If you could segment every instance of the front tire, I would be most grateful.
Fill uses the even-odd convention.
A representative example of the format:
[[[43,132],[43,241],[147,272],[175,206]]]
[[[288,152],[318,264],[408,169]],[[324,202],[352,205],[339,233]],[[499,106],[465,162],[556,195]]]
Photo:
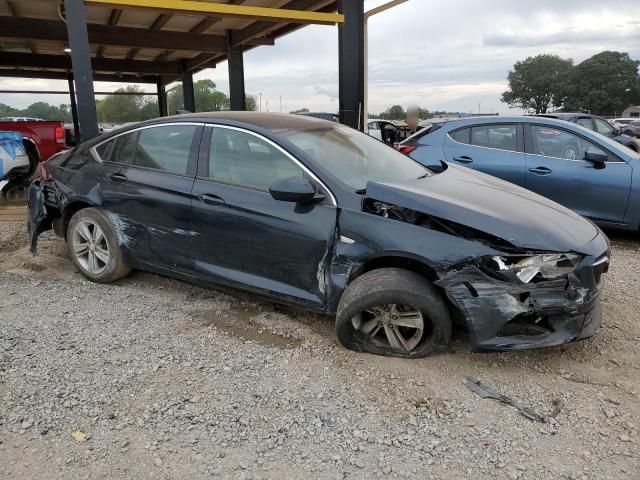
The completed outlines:
[[[351,350],[386,356],[393,356],[407,358],[417,358],[424,357],[436,352],[446,350],[451,336],[451,321],[448,309],[440,293],[428,280],[413,272],[398,268],[383,268],[368,272],[355,279],[345,290],[339,302],[336,320],[336,334],[341,344]]]
[[[125,259],[113,227],[109,219],[101,210],[94,208],[86,208],[75,213],[69,223],[67,231],[67,243],[69,253],[75,265],[86,278],[97,283],[110,283],[126,276],[131,270]]]

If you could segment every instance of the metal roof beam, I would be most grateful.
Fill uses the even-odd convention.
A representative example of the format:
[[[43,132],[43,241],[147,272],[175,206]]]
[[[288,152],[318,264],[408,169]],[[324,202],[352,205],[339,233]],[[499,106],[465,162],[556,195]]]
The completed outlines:
[[[159,62],[132,60],[101,58],[92,58],[92,67],[93,71],[101,72],[123,72],[134,73],[168,75],[180,74],[182,70],[179,62]],[[72,68],[70,57],[62,55],[28,54],[24,53],[0,52],[0,67],[33,68],[68,70]]]
[[[87,24],[89,39],[91,44],[158,49],[195,51],[201,52],[222,53],[226,52],[226,37],[219,35],[209,35],[186,32],[162,31],[154,31],[145,29],[92,24]],[[0,17],[0,36],[18,38],[48,40],[67,42],[67,31],[66,26],[63,22],[57,21],[18,17]]]
[[[112,9],[108,21],[108,25],[113,26],[117,25],[123,12],[123,9]],[[103,56],[105,47],[104,45],[100,45],[95,56],[99,58]]]
[[[279,25],[272,22],[264,21],[257,21],[241,30],[232,32],[232,43],[235,45],[242,44],[254,38],[262,36],[279,27]],[[326,0],[322,1],[316,0],[294,0],[287,3],[285,7],[289,9],[311,11],[325,15],[332,14],[325,12],[317,12],[314,10],[336,3],[335,0]]]
[[[149,30],[157,31],[162,29],[168,22],[173,16],[169,14],[160,14],[154,21],[149,28]],[[129,52],[126,59],[130,60],[134,59],[139,52],[141,48],[132,48]]]
[[[68,76],[67,72],[40,71],[36,70],[0,69],[0,78],[5,77],[32,78],[39,79],[57,79],[66,80]],[[140,76],[120,74],[93,74],[93,81],[140,83],[151,83],[155,84],[158,80],[158,76]]]
[[[156,9],[174,13],[199,15],[206,14],[214,16],[231,17],[257,21],[267,21],[333,25],[344,22],[344,16],[337,13],[327,13],[304,10],[296,10],[285,8],[274,8],[227,4],[211,3],[189,0],[85,0],[87,4],[116,6],[114,7]]]

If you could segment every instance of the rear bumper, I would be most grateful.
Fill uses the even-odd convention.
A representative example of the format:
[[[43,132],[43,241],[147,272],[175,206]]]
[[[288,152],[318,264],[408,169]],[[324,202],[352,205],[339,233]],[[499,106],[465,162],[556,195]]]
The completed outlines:
[[[39,235],[43,232],[52,229],[52,219],[48,212],[47,207],[45,202],[46,198],[45,193],[41,184],[40,180],[36,180],[31,183],[27,192],[28,218],[27,228],[28,227],[29,246],[31,252],[35,257],[37,249],[37,240]]]

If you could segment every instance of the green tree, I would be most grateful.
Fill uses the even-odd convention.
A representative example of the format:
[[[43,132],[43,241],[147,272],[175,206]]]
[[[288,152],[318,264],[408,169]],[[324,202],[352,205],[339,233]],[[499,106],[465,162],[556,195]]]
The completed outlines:
[[[135,122],[157,117],[159,113],[158,108],[156,103],[148,99],[143,95],[139,95],[142,91],[138,86],[128,86],[115,91],[118,93],[127,93],[127,95],[108,95],[104,98],[96,103],[98,117],[98,121],[102,123],[120,123]],[[148,104],[155,104],[155,107],[149,107]]]
[[[20,110],[10,106],[3,103],[0,103],[0,117],[3,117],[16,116],[20,114]]]
[[[628,53],[605,51],[595,55],[579,64],[574,68],[566,92],[566,99],[563,107],[567,110],[580,110],[602,115],[613,115],[620,112],[631,105],[640,103],[640,77],[638,73],[639,61],[631,59]]]
[[[245,106],[247,111],[256,111],[256,97],[252,95],[246,95],[245,98]]]
[[[12,114],[12,116],[23,116],[39,118],[45,120],[60,120],[66,122],[71,121],[71,114],[69,106],[65,105],[61,105],[58,107],[51,105],[45,102],[36,102],[24,109]]]
[[[404,120],[406,117],[406,113],[403,107],[399,105],[394,105],[389,108],[384,112],[378,115],[380,118],[390,120]]]
[[[546,113],[549,108],[562,105],[566,91],[566,85],[571,73],[573,64],[572,59],[563,59],[556,55],[543,54],[533,57],[529,57],[522,61],[518,61],[508,75],[509,89],[502,94],[502,101],[513,107],[517,107],[526,110],[532,110],[536,113]]]
[[[418,112],[420,120],[421,119],[426,119],[430,118],[431,115],[428,109],[426,108],[418,107]]]
[[[211,79],[203,79],[194,83],[194,92],[196,112],[220,111],[229,109],[229,99],[227,95],[217,90],[216,85]],[[184,109],[182,84],[171,89],[167,94],[167,102],[169,114],[175,114],[176,111]],[[256,101],[255,96],[247,95],[245,97],[246,110],[256,111]]]
[[[216,84],[211,80],[205,79],[194,82],[194,92],[196,111],[202,112],[207,111],[219,111],[225,109],[228,100],[226,95],[222,92],[216,90]],[[183,98],[183,92],[182,85],[179,85],[169,91],[167,95],[168,99],[167,101],[169,114],[175,114],[176,110],[180,110],[184,109]]]

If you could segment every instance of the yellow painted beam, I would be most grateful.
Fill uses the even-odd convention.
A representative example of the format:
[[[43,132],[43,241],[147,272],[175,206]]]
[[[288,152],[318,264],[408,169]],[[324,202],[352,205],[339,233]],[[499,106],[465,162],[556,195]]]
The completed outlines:
[[[344,22],[344,15],[336,13],[329,13],[286,9],[212,3],[192,0],[84,0],[87,5],[104,5],[123,8],[142,8],[153,9],[182,14],[204,14],[213,16],[241,18],[254,21],[268,21],[331,25]]]

